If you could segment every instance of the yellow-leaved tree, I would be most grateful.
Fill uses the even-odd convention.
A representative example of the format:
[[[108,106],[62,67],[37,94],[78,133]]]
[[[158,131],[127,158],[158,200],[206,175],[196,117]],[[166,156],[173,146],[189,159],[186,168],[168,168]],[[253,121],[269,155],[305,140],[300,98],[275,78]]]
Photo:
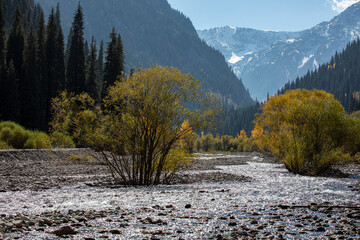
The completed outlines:
[[[346,129],[346,117],[344,109],[340,103],[330,94],[323,91],[315,90],[298,90],[287,91],[284,95],[278,95],[270,98],[262,107],[262,113],[256,118],[256,126],[264,128],[264,134],[261,139],[271,150],[276,155],[282,159],[288,169],[294,173],[315,175],[320,173],[331,166],[335,162],[348,159],[349,155],[344,153],[343,147],[347,132]]]
[[[246,134],[245,130],[241,130],[240,135],[237,136],[240,138],[246,139],[247,138],[247,134]]]
[[[52,121],[53,130],[58,132],[62,129],[73,136],[83,144],[101,152],[103,156],[101,160],[107,164],[113,177],[119,182],[132,185],[151,185],[169,181],[174,175],[177,170],[185,165],[188,155],[183,151],[176,148],[177,143],[182,139],[198,129],[212,126],[218,111],[217,99],[212,95],[203,93],[199,81],[195,81],[190,75],[181,73],[178,69],[168,67],[156,66],[137,72],[126,78],[121,79],[108,89],[108,94],[103,101],[102,109],[98,106],[86,95],[74,96],[63,93],[60,98],[53,100],[54,117]]]

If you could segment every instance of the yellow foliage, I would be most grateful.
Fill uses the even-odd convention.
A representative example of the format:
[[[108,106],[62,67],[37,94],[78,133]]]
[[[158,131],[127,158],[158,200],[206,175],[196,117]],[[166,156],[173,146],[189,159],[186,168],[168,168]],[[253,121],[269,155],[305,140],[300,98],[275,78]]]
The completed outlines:
[[[257,139],[261,137],[262,137],[263,133],[263,128],[261,126],[257,125],[256,124],[252,132],[251,133],[251,137],[255,139]]]
[[[240,135],[237,136],[240,138],[247,138],[247,134],[246,134],[245,130],[241,130]]]
[[[102,109],[86,94],[77,95],[62,93],[59,98],[53,100],[54,117],[51,124],[52,130],[66,133],[82,144],[103,152],[107,151],[111,156],[103,154],[105,159],[113,174],[127,183],[138,184],[159,184],[163,175],[163,171],[168,161],[171,151],[184,141],[188,146],[190,152],[195,142],[193,132],[198,129],[213,127],[219,110],[217,100],[213,95],[203,93],[200,87],[200,82],[187,74],[183,74],[175,68],[157,66],[143,70],[141,69],[127,78],[123,78],[108,88],[108,94],[103,101]],[[193,109],[188,106],[193,103],[199,108]]]
[[[297,173],[306,173],[321,171],[326,166],[338,159],[333,156],[340,156],[340,152],[341,143],[345,138],[344,108],[341,105],[332,95],[323,91],[313,90],[311,91],[298,89],[289,91],[282,95],[278,95],[270,98],[268,102],[262,107],[262,114],[257,117],[256,124],[266,130],[263,137],[261,139],[262,143],[266,143],[273,153],[283,159],[288,168]],[[331,158],[327,153],[335,153]],[[324,160],[327,156],[328,160]]]

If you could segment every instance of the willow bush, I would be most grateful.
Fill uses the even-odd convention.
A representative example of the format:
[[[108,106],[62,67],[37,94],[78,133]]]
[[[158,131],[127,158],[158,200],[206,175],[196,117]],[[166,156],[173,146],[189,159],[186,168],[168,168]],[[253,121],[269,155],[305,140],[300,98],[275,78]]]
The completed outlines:
[[[294,173],[315,175],[319,174],[328,168],[334,163],[347,160],[349,156],[344,150],[348,136],[352,134],[348,129],[347,116],[341,104],[330,94],[323,91],[315,90],[291,90],[282,95],[278,95],[270,98],[262,107],[262,113],[256,118],[256,125],[265,130],[262,138],[263,144],[267,146],[277,156],[282,159],[288,169]]]
[[[189,74],[183,74],[176,68],[156,66],[137,72],[126,78],[121,79],[108,89],[108,94],[103,101],[102,106],[98,106],[87,94],[76,95],[65,93],[53,101],[53,107],[54,117],[51,124],[53,130],[62,132],[70,135],[81,144],[88,146],[102,153],[101,161],[109,167],[109,171],[118,182],[131,185],[151,185],[166,182],[184,165],[181,161],[190,160],[180,151],[174,151],[179,147],[181,140],[191,142],[193,139],[185,139],[195,130],[213,125],[218,108],[216,98],[201,91],[200,82],[194,80]]]

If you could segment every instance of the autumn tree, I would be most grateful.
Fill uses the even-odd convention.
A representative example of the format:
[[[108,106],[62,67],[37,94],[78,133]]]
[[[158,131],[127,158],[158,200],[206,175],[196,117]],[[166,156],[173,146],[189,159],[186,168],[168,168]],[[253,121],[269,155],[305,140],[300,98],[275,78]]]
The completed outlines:
[[[192,129],[189,123],[189,121],[185,120],[182,124],[180,130],[182,132],[186,132],[183,136],[180,141],[181,145],[181,147],[187,151],[187,152],[191,153],[194,151],[195,147],[195,143],[198,136],[197,135]]]
[[[103,153],[100,160],[106,163],[115,179],[122,183],[133,185],[149,185],[167,182],[184,163],[186,158],[176,149],[176,145],[182,137],[191,132],[204,127],[208,127],[212,125],[217,114],[217,106],[215,98],[207,94],[202,93],[199,82],[194,80],[190,75],[182,74],[178,69],[158,66],[144,70],[140,70],[125,79],[118,81],[110,87],[101,110],[87,94],[69,98],[65,92],[60,98],[53,100],[54,117],[52,124],[53,130],[67,132],[83,143]],[[188,121],[190,127],[182,127],[184,121]],[[197,108],[190,108],[188,103]]]
[[[246,139],[247,138],[247,134],[246,134],[245,130],[241,130],[239,137],[242,138]]]
[[[265,130],[262,140],[268,145],[273,153],[282,159],[288,169],[294,173],[303,174],[319,174],[326,169],[331,166],[334,162],[346,159],[347,155],[343,153],[342,148],[346,133],[344,118],[345,111],[341,104],[330,94],[323,91],[315,90],[310,91],[306,90],[291,90],[282,95],[278,95],[270,98],[266,104],[262,107],[262,113],[257,118],[256,125]]]

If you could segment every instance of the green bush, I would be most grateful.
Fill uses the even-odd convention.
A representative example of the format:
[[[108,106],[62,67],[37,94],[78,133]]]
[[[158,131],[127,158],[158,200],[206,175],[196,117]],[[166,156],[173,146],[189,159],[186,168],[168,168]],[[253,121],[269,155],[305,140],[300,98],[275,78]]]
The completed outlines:
[[[68,159],[65,160],[72,161],[86,161],[91,162],[95,161],[95,158],[89,154],[81,153],[83,154],[78,154],[72,155],[66,158]]]
[[[36,149],[36,145],[35,140],[34,138],[29,138],[25,143],[23,148],[26,149]]]
[[[50,138],[46,133],[40,132],[35,132],[34,135],[34,139],[36,147],[36,149],[45,149],[50,148],[52,147],[51,143]]]
[[[63,133],[59,132],[52,132],[50,136],[51,143],[53,147],[66,148],[75,148],[75,145],[72,139],[68,136]]]
[[[29,136],[29,132],[24,128],[18,124],[11,122],[7,121],[5,122],[1,122],[0,125],[0,139],[5,142],[10,146],[14,148],[19,149],[23,148],[24,145]]]
[[[11,128],[7,127],[3,127],[1,130],[0,135],[0,140],[1,140],[9,144],[9,142],[13,137],[13,132]]]
[[[19,126],[18,126],[13,129],[13,135],[12,139],[9,140],[10,145],[17,149],[19,149],[23,148],[25,143],[29,137],[29,132],[23,128]]]
[[[215,140],[214,138],[214,142],[213,147],[215,151],[222,151],[223,149],[223,145],[220,139],[216,138]]]
[[[0,141],[0,149],[10,149],[10,146],[5,142],[1,140]]]
[[[50,138],[46,133],[37,131],[31,131],[26,129],[20,125],[16,123],[8,121],[0,122],[0,149],[7,149],[11,148],[20,149],[38,149],[51,148],[52,146]]]

